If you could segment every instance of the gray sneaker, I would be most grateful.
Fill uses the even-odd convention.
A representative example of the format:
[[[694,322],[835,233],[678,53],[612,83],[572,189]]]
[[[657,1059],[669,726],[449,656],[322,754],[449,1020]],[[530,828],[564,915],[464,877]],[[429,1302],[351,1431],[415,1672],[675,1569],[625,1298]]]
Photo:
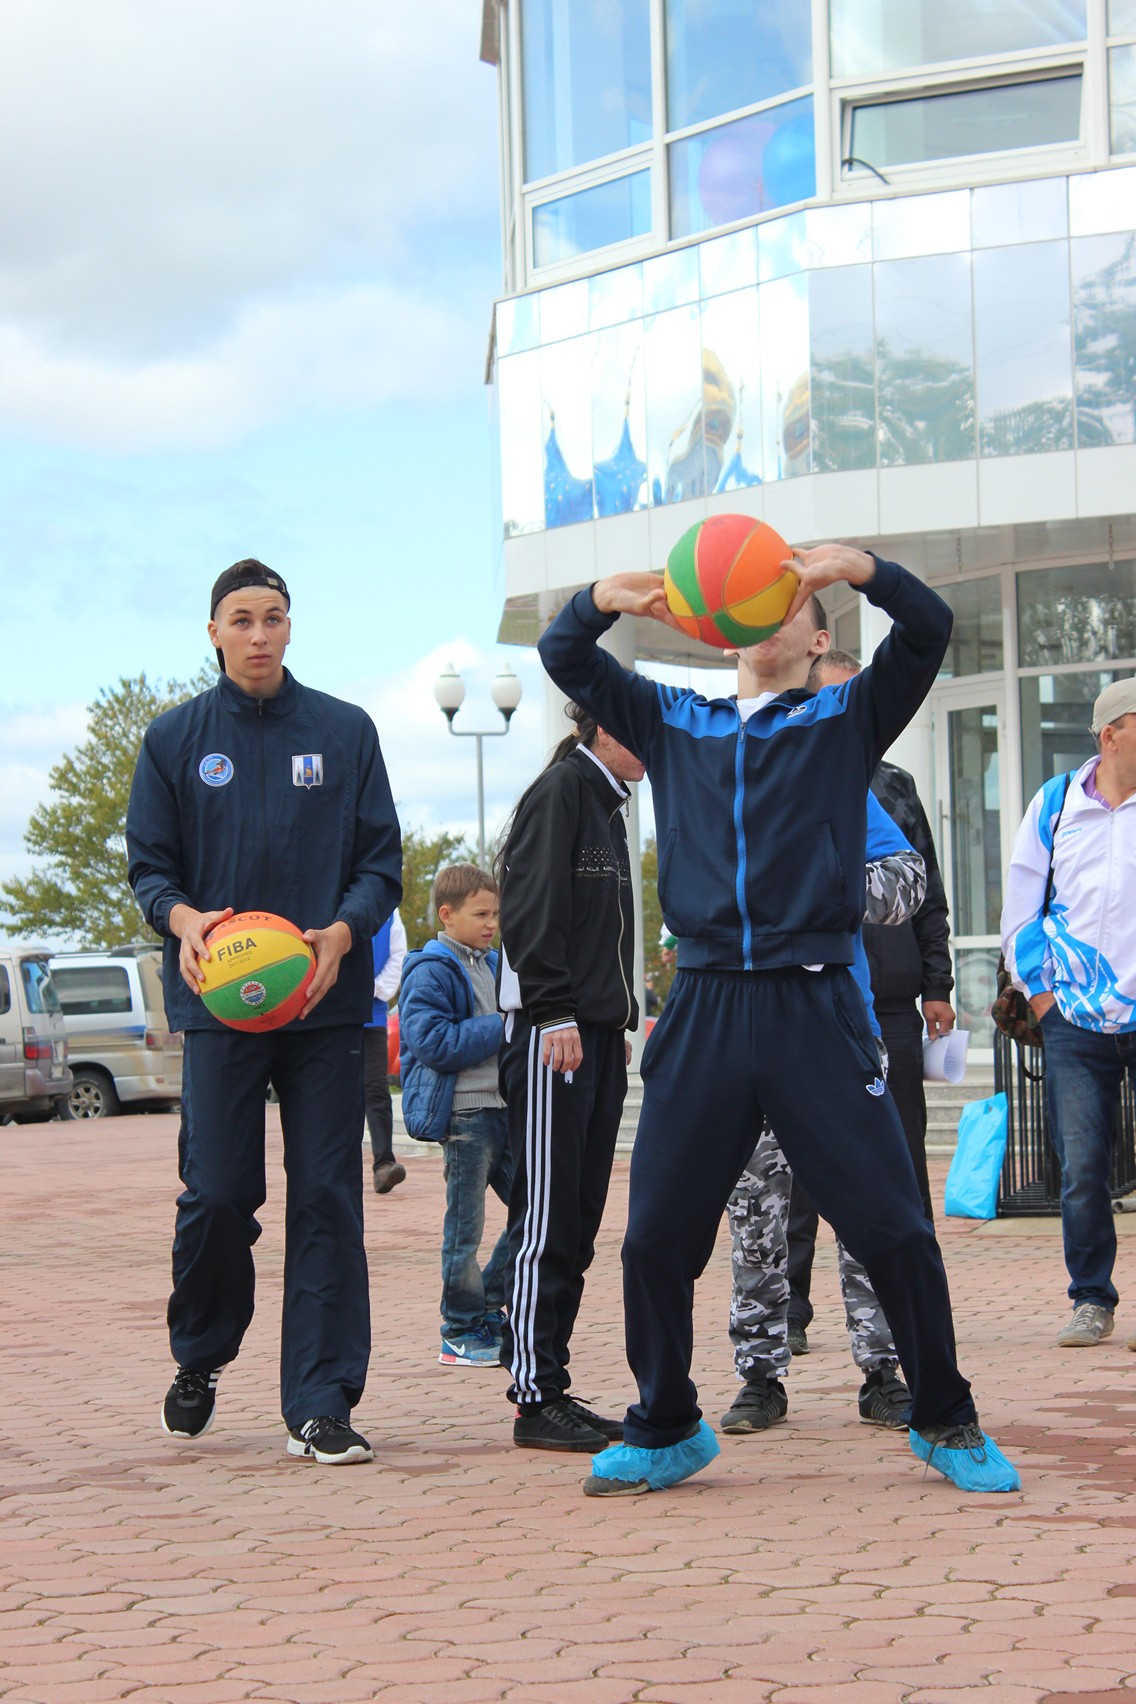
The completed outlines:
[[[1114,1316],[1111,1310],[1101,1305],[1086,1302],[1076,1306],[1070,1320],[1055,1339],[1055,1347],[1093,1347],[1112,1334],[1114,1327]]]

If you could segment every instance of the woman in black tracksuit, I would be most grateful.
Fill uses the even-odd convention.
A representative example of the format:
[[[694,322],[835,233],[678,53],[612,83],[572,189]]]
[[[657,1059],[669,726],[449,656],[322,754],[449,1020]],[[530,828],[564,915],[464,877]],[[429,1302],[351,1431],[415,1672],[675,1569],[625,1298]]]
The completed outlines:
[[[501,889],[499,1003],[507,1019],[500,1068],[516,1172],[508,1211],[513,1288],[500,1359],[513,1376],[509,1396],[516,1404],[513,1442],[524,1447],[593,1452],[622,1436],[621,1422],[603,1419],[569,1396],[569,1344],[607,1193],[627,1081],[627,1031],[637,1028],[638,1010],[633,991],[633,900],[624,816],[629,784],[643,777],[643,764],[574,705],[567,707],[577,730],[563,741],[516,808],[499,862]]]

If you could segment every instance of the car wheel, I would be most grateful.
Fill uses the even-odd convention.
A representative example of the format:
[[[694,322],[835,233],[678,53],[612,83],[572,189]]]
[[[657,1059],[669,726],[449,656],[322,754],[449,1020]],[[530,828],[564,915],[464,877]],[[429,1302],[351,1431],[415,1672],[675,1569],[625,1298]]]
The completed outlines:
[[[120,1103],[111,1081],[98,1071],[79,1069],[74,1072],[73,1085],[69,1096],[60,1102],[61,1116],[66,1120],[91,1119],[113,1116],[120,1110]]]

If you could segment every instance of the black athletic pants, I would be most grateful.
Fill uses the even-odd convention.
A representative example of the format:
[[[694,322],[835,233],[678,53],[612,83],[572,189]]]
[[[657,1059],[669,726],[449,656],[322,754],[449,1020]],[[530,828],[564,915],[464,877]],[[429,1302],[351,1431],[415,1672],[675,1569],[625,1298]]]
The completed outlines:
[[[848,970],[832,967],[813,973],[802,969],[741,973],[680,970],[643,1056],[644,1103],[632,1160],[628,1227],[623,1251],[626,1351],[641,1394],[626,1416],[625,1439],[632,1446],[664,1446],[681,1440],[701,1415],[690,1373],[694,1284],[710,1258],[725,1205],[753,1147],[754,1133],[768,1117],[788,1161],[848,1250],[865,1266],[887,1317],[912,1391],[912,1425],[956,1424],[975,1417],[968,1384],[958,1370],[946,1275],[932,1225],[927,1221],[897,1112],[880,1076],[878,1052],[862,999]]]
[[[385,1025],[365,1027],[363,1031],[363,1061],[366,1122],[370,1139],[373,1168],[393,1160],[393,1108],[388,1075],[388,1031]]]
[[[889,1060],[887,1086],[899,1113],[927,1219],[933,1220],[926,1156],[927,1111],[923,1079],[922,1018],[913,1000],[893,1005],[876,1004],[876,1016]],[[794,1175],[787,1228],[788,1243],[789,1325],[807,1329],[815,1314],[810,1299],[812,1268],[819,1222],[818,1215],[806,1191]]]
[[[515,1171],[507,1218],[512,1279],[509,1316],[503,1335],[501,1362],[512,1374],[511,1399],[525,1407],[555,1400],[569,1389],[569,1345],[606,1200],[627,1082],[624,1032],[579,1024],[584,1059],[569,1080],[543,1063],[541,1032],[515,1017],[511,1038],[502,1049],[500,1072]]]
[[[191,1031],[185,1035],[179,1169],[184,1188],[178,1199],[173,1258],[173,1290],[168,1309],[171,1350],[178,1365],[205,1371],[233,1361],[253,1315],[255,1279],[252,1249],[262,1230],[255,1216],[265,1199],[265,1096],[270,1081],[279,1096],[287,1184],[281,1350],[281,1407],[289,1427],[323,1415],[347,1419],[362,1395],[370,1352],[369,1291],[363,1236],[363,1203],[359,1145],[363,1116],[362,1025],[259,1033]]]

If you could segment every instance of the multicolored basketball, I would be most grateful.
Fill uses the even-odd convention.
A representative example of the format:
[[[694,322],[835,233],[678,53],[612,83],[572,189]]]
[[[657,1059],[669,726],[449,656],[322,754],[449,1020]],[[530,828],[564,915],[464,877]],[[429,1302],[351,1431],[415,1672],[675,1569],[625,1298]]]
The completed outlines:
[[[315,970],[315,957],[299,929],[286,919],[271,913],[243,912],[215,925],[204,938],[211,956],[200,963],[205,979],[200,992],[207,1009],[222,1023],[237,1030],[263,1032],[281,1027],[300,1014]]]
[[[798,589],[798,575],[784,566],[791,553],[784,540],[768,525],[743,515],[722,515],[699,522],[681,537],[668,555],[664,577],[667,604],[685,633],[712,646],[730,648],[753,645],[772,636],[780,626]]]

